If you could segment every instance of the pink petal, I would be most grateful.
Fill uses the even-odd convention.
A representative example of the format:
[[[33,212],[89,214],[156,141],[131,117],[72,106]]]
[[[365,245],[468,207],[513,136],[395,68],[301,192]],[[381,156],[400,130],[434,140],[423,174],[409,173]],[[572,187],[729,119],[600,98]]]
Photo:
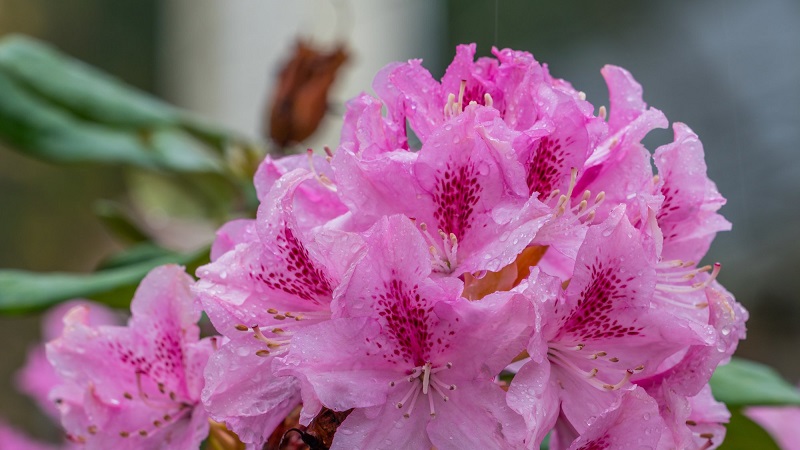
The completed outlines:
[[[279,374],[293,373],[305,379],[311,385],[322,404],[333,410],[342,411],[352,408],[363,408],[385,404],[390,388],[390,382],[402,378],[404,374],[392,364],[382,361],[380,357],[371,356],[370,340],[380,334],[379,325],[373,320],[364,317],[336,319],[305,328],[293,336],[291,348],[285,360],[286,367],[279,370]]]
[[[257,240],[255,229],[255,221],[251,219],[238,219],[226,223],[216,231],[216,238],[211,248],[210,255],[211,261],[215,261],[220,258],[223,254],[233,250],[239,244],[250,242]]]
[[[661,435],[666,432],[666,427],[658,412],[658,405],[640,388],[627,393],[621,399],[617,407],[601,416],[574,442],[569,446],[569,450],[590,449],[613,449],[654,448]]]
[[[242,342],[229,342],[222,346],[209,360],[205,372],[205,385],[202,395],[202,399],[208,413],[214,420],[225,423],[246,444],[263,445],[275,429],[301,401],[297,380],[292,377],[277,377],[272,374],[271,368],[274,358],[257,356],[256,352],[263,349],[263,344],[253,339],[247,339]]]
[[[523,448],[524,432],[524,424],[522,418],[508,407],[505,402],[505,392],[493,383],[484,381],[471,383],[462,383],[457,387],[460,391],[458,396],[452,396],[450,401],[442,403],[438,408],[436,418],[428,423],[427,429],[429,438],[436,448],[441,450],[480,449],[498,448],[506,449]]]
[[[387,403],[385,405],[353,410],[337,430],[330,450],[370,449],[381,450],[392,450],[401,448],[411,450],[429,450],[432,444],[425,432],[426,417],[420,414],[414,415],[407,419],[398,413],[393,404]]]
[[[404,129],[406,120],[422,142],[426,141],[430,133],[443,122],[443,110],[446,94],[443,94],[441,86],[421,64],[421,60],[411,60],[404,64],[398,63],[388,66],[378,73],[373,84],[373,88],[386,105],[393,122]]]

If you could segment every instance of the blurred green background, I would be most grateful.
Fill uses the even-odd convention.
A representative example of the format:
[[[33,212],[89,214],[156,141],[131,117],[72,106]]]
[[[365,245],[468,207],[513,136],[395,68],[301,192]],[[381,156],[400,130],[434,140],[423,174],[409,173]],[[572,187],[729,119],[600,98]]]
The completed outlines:
[[[264,74],[277,73],[276,63],[290,54],[292,35],[311,36],[324,43],[334,41],[343,27],[358,29],[343,39],[370,39],[371,50],[364,50],[354,41],[350,70],[342,73],[339,85],[359,84],[358,67],[367,72],[395,59],[424,56],[426,65],[439,77],[458,43],[477,42],[480,54],[488,54],[492,45],[530,51],[557,76],[569,80],[597,106],[607,103],[607,92],[598,70],[608,62],[628,68],[643,86],[647,103],[664,111],[670,120],[685,122],[697,132],[704,143],[710,175],[729,202],[722,212],[735,226],[732,232],[719,235],[707,259],[724,264],[719,280],[751,311],[747,340],[740,345],[739,355],[772,365],[791,381],[800,381],[800,277],[795,262],[800,250],[800,158],[800,2],[792,0],[734,1],[664,1],[550,2],[517,0],[383,1],[310,0],[290,11],[278,1],[193,2],[188,0],[0,0],[0,35],[15,32],[36,36],[138,88],[175,101],[255,136],[269,80]],[[132,176],[118,168],[86,165],[58,167],[22,157],[0,145],[0,267],[48,271],[53,270],[89,271],[117,246],[93,215],[92,204],[100,198],[131,202],[124,192]],[[25,350],[39,339],[38,316],[0,317],[0,341],[4,344],[0,361],[0,416],[38,436],[57,436],[28,399],[14,392],[11,374],[23,363]],[[342,99],[357,93],[341,89],[334,96],[331,113],[315,143],[335,146],[337,115],[343,110]],[[214,22],[219,13],[234,21],[236,14],[249,15],[252,34],[236,38],[243,31]],[[236,43],[238,39],[274,49],[271,57],[248,48],[208,46],[208,42]],[[646,142],[651,150],[671,139],[671,130],[653,132]],[[219,82],[209,85],[199,67],[230,67],[234,72],[215,72]],[[241,60],[265,69],[249,74],[251,85],[239,81]],[[236,100],[247,92],[256,106],[236,108]],[[209,230],[199,229],[192,242],[206,240]],[[270,39],[271,29],[283,29],[283,38]],[[315,27],[321,23],[334,31],[326,35]],[[328,11],[331,18],[317,16],[316,7]],[[412,19],[398,25],[403,12]],[[410,40],[399,50],[397,41]]]

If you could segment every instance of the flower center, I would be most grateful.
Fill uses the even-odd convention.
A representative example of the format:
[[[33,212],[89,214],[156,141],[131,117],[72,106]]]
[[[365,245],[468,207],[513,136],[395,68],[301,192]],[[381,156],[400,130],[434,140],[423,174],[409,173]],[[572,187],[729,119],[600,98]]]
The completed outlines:
[[[458,237],[453,233],[449,233],[449,235],[439,228],[438,232],[441,242],[441,244],[431,235],[426,223],[420,223],[419,227],[422,233],[429,245],[429,250],[431,254],[433,270],[444,273],[450,273],[454,270],[458,263],[457,253],[458,247]]]
[[[433,392],[440,396],[443,402],[447,402],[450,398],[444,393],[447,391],[452,391],[456,390],[456,385],[444,383],[437,374],[441,371],[452,369],[452,362],[441,366],[434,366],[430,361],[421,366],[414,367],[407,376],[399,380],[390,382],[390,387],[394,387],[404,382],[409,382],[411,386],[401,400],[395,406],[399,409],[403,409],[406,405],[407,407],[403,415],[406,419],[410,418],[420,394],[428,397],[429,413],[432,418],[436,416]]]
[[[483,93],[481,96],[482,90],[479,86],[474,86],[468,89],[466,80],[461,80],[458,97],[453,93],[449,93],[444,109],[445,121],[458,115],[463,112],[465,100],[467,105],[474,104],[482,104],[488,107],[493,107],[494,103],[492,96],[488,93]]]

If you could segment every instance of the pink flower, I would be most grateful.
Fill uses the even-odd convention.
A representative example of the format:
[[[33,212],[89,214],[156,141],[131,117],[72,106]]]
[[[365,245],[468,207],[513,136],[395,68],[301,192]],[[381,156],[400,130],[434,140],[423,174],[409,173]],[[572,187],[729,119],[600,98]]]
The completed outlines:
[[[16,373],[16,384],[19,390],[35,400],[40,409],[56,420],[61,416],[55,404],[51,401],[49,396],[50,392],[61,380],[52,364],[47,360],[45,345],[41,344],[29,350],[25,365]],[[48,311],[43,319],[42,326],[43,341],[48,342],[61,336],[64,327],[63,318],[73,307],[82,306],[88,309],[88,323],[93,326],[118,324],[120,320],[111,310],[102,305],[82,300],[74,300],[62,303]]]
[[[339,194],[353,214],[353,224],[359,228],[367,228],[383,216],[400,213],[414,219],[434,250],[434,267],[439,272],[456,276],[465,272],[496,271],[509,264],[528,244],[549,215],[549,208],[529,195],[523,168],[516,159],[512,145],[519,135],[504,124],[494,109],[472,105],[431,133],[418,153],[401,150],[383,153],[367,159],[341,148],[334,157],[332,164],[338,180],[347,180],[337,186]]]
[[[142,282],[131,303],[132,317],[127,326],[89,326],[89,310],[83,306],[74,307],[65,317],[63,335],[47,345],[48,356],[62,381],[51,393],[61,412],[63,425],[70,440],[91,449],[136,449],[143,448],[196,449],[207,434],[208,421],[199,399],[203,384],[202,371],[212,349],[210,339],[199,340],[199,330],[196,325],[199,315],[190,292],[191,278],[178,266],[163,266],[153,270]]]
[[[336,301],[339,312],[333,320],[300,330],[293,338],[285,370],[305,379],[325,407],[340,411],[355,408],[336,432],[333,448],[407,448],[411,449],[514,448],[522,445],[523,421],[506,406],[503,391],[493,380],[523,347],[529,333],[532,311],[525,301],[516,293],[498,293],[473,303],[459,297],[461,282],[452,278],[430,278],[431,266],[426,242],[407,216],[392,216],[379,222],[366,234],[367,252],[358,263]]]
[[[225,423],[245,442],[256,445],[265,442],[275,428],[300,402],[299,383],[292,377],[277,377],[271,372],[275,357],[286,352],[297,330],[330,318],[333,294],[362,244],[359,237],[345,232],[321,227],[327,213],[341,207],[310,171],[300,168],[294,169],[268,183],[264,181],[266,174],[279,166],[267,161],[256,176],[262,194],[262,204],[255,221],[229,223],[218,236],[214,262],[197,270],[200,279],[195,288],[206,312],[217,330],[229,339],[210,359],[206,372],[206,385],[202,395],[203,402],[212,418]],[[315,399],[310,396],[304,399],[303,423],[307,423],[317,411]]]
[[[534,442],[539,442],[556,419],[560,403],[560,420],[569,422],[568,428],[580,434],[587,430],[594,418],[607,412],[624,392],[635,388],[632,380],[655,371],[667,357],[692,344],[700,344],[704,341],[681,323],[659,314],[651,306],[656,276],[635,229],[628,222],[624,208],[616,208],[604,223],[590,228],[578,254],[574,273],[565,292],[558,280],[534,270],[523,291],[536,307],[541,317],[541,323],[528,346],[531,361],[520,369],[509,390],[509,404],[525,418]],[[548,407],[530,406],[538,400]]]

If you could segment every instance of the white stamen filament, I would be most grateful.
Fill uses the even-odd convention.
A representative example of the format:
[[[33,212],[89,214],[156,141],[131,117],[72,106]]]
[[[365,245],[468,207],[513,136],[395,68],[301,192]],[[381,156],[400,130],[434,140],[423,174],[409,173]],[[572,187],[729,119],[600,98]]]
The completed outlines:
[[[552,364],[557,365],[581,375],[587,383],[596,388],[604,391],[621,389],[627,383],[632,375],[643,370],[645,366],[639,366],[633,369],[625,369],[621,380],[614,384],[605,383],[596,377],[600,372],[599,368],[595,367],[588,371],[583,370],[570,360],[566,353],[567,351],[578,352],[580,353],[583,348],[582,343],[575,347],[567,347],[553,342],[549,347],[548,356]],[[584,358],[594,360],[608,356],[607,352],[603,351],[599,351],[587,355],[583,355]],[[619,359],[613,357],[605,359],[611,362],[618,362]]]
[[[693,309],[702,309],[708,307],[708,303],[704,302],[695,304],[683,303],[665,296],[661,295],[656,291],[653,298],[663,303],[664,303],[682,308]]]
[[[658,269],[686,268],[695,265],[695,262],[691,261],[685,261],[676,259],[674,260],[662,261],[656,265],[657,270]]]
[[[412,385],[405,395],[401,401],[396,404],[396,406],[398,409],[402,408],[405,403],[414,392],[418,392],[417,388],[419,383],[419,379],[415,379],[413,380],[409,380],[412,384]]]
[[[427,395],[430,382],[430,374],[431,366],[430,362],[429,362],[424,365],[423,372],[423,379],[422,390],[423,394]]]
[[[407,409],[403,415],[405,418],[409,418],[413,410],[420,393],[428,397],[429,408],[431,417],[436,417],[435,407],[433,399],[433,392],[440,396],[445,403],[449,398],[445,393],[446,390],[453,391],[457,388],[454,384],[448,385],[438,378],[436,374],[453,366],[450,362],[443,366],[433,367],[432,363],[428,362],[423,365],[413,368],[408,375],[399,380],[393,381],[389,383],[389,387],[394,387],[404,380],[412,384],[399,402],[394,405],[399,409],[402,409],[410,399]]]
[[[136,371],[136,380],[139,399],[146,405],[154,409],[166,410],[177,406],[182,407],[189,404],[187,401],[179,400],[174,392],[170,391],[169,395],[164,398],[154,400],[146,393],[144,391],[142,383],[142,372]],[[159,384],[159,389],[160,393],[166,395],[163,384]]]
[[[421,391],[415,387],[413,388],[414,390],[414,394],[408,409],[404,414],[404,416],[406,419],[410,418],[411,414],[412,413],[417,400]]]
[[[464,95],[466,87],[466,80],[461,80],[459,91],[458,100],[458,105],[457,103],[458,108],[457,113],[459,113],[463,112],[463,105]]]
[[[678,286],[670,284],[660,283],[655,284],[657,289],[663,292],[674,293],[690,293],[705,288],[711,284],[718,275],[721,269],[721,263],[715,263],[708,279],[704,281],[695,283],[688,286]],[[669,279],[664,281],[670,281]]]
[[[432,263],[435,271],[446,273],[450,273],[457,265],[458,240],[454,233],[447,234],[442,229],[438,230],[441,242],[442,251],[440,251],[436,241],[433,236],[429,233],[426,223],[420,223],[419,227],[422,233],[429,245],[429,250],[433,259]]]
[[[444,115],[446,120],[456,116],[463,112],[465,91],[467,82],[466,80],[461,80],[458,97],[453,93],[449,93],[444,109]],[[486,106],[493,106],[493,99],[487,92],[484,96],[484,102]],[[470,104],[478,103],[473,100]]]
[[[310,169],[319,183],[324,187],[332,192],[336,192],[337,188],[335,184],[326,175],[318,173],[314,165],[313,158],[313,151],[310,147],[307,151],[307,154],[309,166]],[[326,148],[326,152],[330,155],[328,158],[331,158],[330,150]]]

